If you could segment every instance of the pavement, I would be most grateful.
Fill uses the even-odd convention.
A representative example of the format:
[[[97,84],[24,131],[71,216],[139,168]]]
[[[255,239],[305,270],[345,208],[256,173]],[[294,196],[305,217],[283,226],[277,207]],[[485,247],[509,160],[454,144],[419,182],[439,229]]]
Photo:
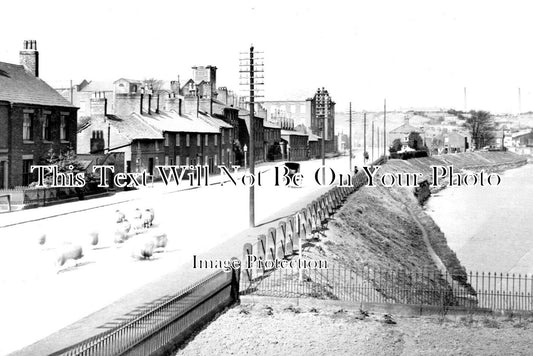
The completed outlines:
[[[181,191],[199,189],[200,187],[183,184],[178,186],[172,182],[167,185],[160,181],[148,183],[146,187],[142,187],[136,190],[123,191],[119,191],[109,196],[46,206],[32,209],[20,210],[0,214],[0,229],[6,227],[37,221],[54,217],[66,215],[83,211],[109,206],[142,199],[146,197],[161,194],[169,194]],[[283,162],[265,162],[256,165],[256,171],[267,171]],[[227,177],[223,179],[220,174],[215,174],[209,177],[210,184],[214,185],[230,181]],[[244,174],[244,170],[241,168],[238,174]]]

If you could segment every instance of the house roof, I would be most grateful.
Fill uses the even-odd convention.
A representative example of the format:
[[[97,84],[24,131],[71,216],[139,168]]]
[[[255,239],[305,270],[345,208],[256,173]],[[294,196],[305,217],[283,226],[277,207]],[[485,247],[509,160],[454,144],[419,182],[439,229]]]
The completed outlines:
[[[533,132],[532,130],[521,130],[523,131],[516,132],[511,134],[511,135],[513,139],[532,134]]]
[[[83,87],[80,91],[85,92],[102,92],[106,91],[110,92],[114,91],[114,85],[112,82],[100,81],[90,81],[87,85]]]
[[[113,131],[112,145],[115,147],[130,144],[133,140],[150,139],[163,139],[162,133],[156,130],[132,114],[128,117],[123,118],[113,115],[107,115],[107,116],[104,122],[102,118],[92,118],[82,129],[78,131],[78,136],[87,130],[106,130],[108,123]]]
[[[420,133],[421,131],[420,129],[407,123],[405,123],[400,126],[390,131],[390,133],[405,133],[416,132]]]
[[[113,115],[107,115],[108,123],[114,127],[117,131],[125,136],[128,140],[143,139],[163,139],[162,133],[156,130],[146,123],[137,117],[136,114],[131,114],[129,117],[123,118]]]
[[[179,115],[176,111],[172,110],[166,112],[160,111],[160,114],[153,113],[150,115],[145,114],[141,115],[137,113],[131,114],[135,116],[161,133],[166,131],[171,132],[181,132],[204,133],[220,133],[219,128],[216,128],[202,119],[190,116]]]
[[[198,117],[214,127],[218,129],[225,128],[233,128],[233,126],[220,119],[207,114],[208,113],[199,112],[199,116]]]
[[[281,136],[309,136],[308,134],[297,131],[289,130],[283,130],[282,128],[281,132]]]
[[[270,122],[265,120],[263,123],[263,127],[268,128],[279,129],[281,128],[278,124]]]
[[[121,80],[126,81],[130,83],[138,84],[142,84],[142,81],[138,80],[124,78],[120,78],[113,82],[113,84],[114,84]]]
[[[318,141],[322,138],[321,137],[312,133],[310,133],[308,134],[309,138],[309,141]]]
[[[41,79],[26,71],[22,65],[18,65],[0,62],[0,101],[6,101],[14,103],[34,104],[36,105],[55,106],[75,108],[75,107],[60,94]]]

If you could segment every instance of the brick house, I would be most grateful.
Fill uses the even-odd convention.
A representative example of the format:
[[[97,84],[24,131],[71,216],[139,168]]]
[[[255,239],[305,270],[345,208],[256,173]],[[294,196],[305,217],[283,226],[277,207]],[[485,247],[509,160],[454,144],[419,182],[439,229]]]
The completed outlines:
[[[403,146],[407,146],[410,142],[410,134],[414,132],[415,133],[422,134],[422,130],[414,126],[409,123],[409,117],[405,116],[403,124],[388,132],[387,136],[388,146],[390,147],[396,139],[400,140]]]
[[[136,149],[132,148],[132,159],[141,161],[143,166],[147,167],[150,174],[152,174],[151,169],[154,165],[209,165],[209,173],[218,173],[217,165],[223,164],[232,164],[232,162],[226,163],[228,159],[227,154],[232,147],[229,137],[232,126],[216,118],[201,112],[197,116],[181,115],[174,111],[165,112],[161,111],[159,113],[143,114],[134,113],[133,115],[160,132],[163,138],[162,145],[156,143],[151,152],[147,150],[147,142]],[[154,176],[158,177],[158,172],[154,172]]]
[[[308,134],[297,131],[289,130],[281,130],[281,137],[284,142],[282,146],[283,154],[286,160],[295,161],[307,160],[309,158],[308,151]]]
[[[39,77],[39,55],[35,41],[24,41],[24,47],[20,54],[21,65],[0,62],[0,188],[10,188],[18,186],[25,186],[32,182],[34,177],[31,171],[30,167],[41,162],[48,155],[49,149],[57,153],[76,148],[77,109]]]
[[[332,153],[337,151],[336,138],[334,131],[335,125],[335,107],[336,103],[330,98],[327,110],[327,121],[324,110],[319,112],[317,109],[320,97],[318,91],[313,96],[304,100],[274,101],[266,101],[262,104],[268,112],[268,117],[272,119],[280,116],[285,117],[293,121],[294,126],[304,125],[308,130],[307,132],[316,136],[325,136],[325,153]],[[325,125],[323,133],[321,127]]]
[[[264,135],[264,155],[265,153],[264,161],[273,161],[278,160],[282,158],[281,145],[281,127],[274,123],[269,122],[265,120],[263,123]]]

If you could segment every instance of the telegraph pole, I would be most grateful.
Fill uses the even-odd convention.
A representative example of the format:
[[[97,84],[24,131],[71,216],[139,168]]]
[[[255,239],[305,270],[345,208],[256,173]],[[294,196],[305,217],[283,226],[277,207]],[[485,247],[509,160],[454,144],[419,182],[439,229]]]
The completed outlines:
[[[352,165],[352,105],[350,101],[349,106],[349,166],[350,172],[351,172],[353,168]]]
[[[378,142],[378,158],[379,156],[379,125],[377,128],[376,137],[378,141],[377,144]]]
[[[363,163],[366,164],[366,153],[367,155],[366,146],[366,112],[364,112],[363,115],[363,133],[364,131],[363,137],[364,135],[363,140],[364,151],[363,154]]]
[[[261,52],[254,52],[254,48],[252,44],[249,53],[240,53],[250,56],[246,58],[241,58],[240,69],[241,76],[240,76],[241,85],[249,86],[249,146],[248,153],[249,151],[249,171],[251,177],[255,177],[255,115],[254,110],[255,98],[260,97],[257,93],[258,89],[255,85],[264,85],[263,76],[257,76],[257,73],[263,73],[263,64],[256,60],[263,60],[260,58],[254,57],[254,54],[263,53]],[[250,227],[255,227],[255,186],[251,184],[249,191],[249,223]]]
[[[371,144],[371,161],[374,162],[374,120],[372,120],[372,127]]]
[[[325,167],[325,149],[326,131],[326,127],[328,115],[329,105],[329,100],[330,100],[328,92],[322,86],[322,89],[318,88],[316,95],[316,113],[317,119],[321,119],[322,124],[321,127],[321,132],[322,138],[321,147],[322,167]],[[325,168],[322,168],[322,182],[325,182]]]
[[[386,136],[386,99],[384,99],[384,123],[383,134],[384,136],[383,141],[384,149],[383,154],[384,152],[384,158],[386,159],[387,154],[386,149],[387,149]]]
[[[520,116],[521,110],[521,90],[519,86],[518,91],[518,113]]]

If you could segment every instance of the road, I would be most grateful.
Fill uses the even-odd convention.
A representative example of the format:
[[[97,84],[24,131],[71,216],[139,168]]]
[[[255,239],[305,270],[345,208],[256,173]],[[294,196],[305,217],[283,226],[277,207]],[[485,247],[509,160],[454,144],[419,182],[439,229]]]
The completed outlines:
[[[249,226],[248,207],[249,187],[227,183],[178,192],[171,185],[166,189],[151,192],[148,187],[142,198],[126,202],[6,227],[0,228],[0,239],[4,253],[0,263],[0,304],[2,319],[0,328],[6,337],[0,345],[0,354],[11,352],[40,339],[108,305],[122,296],[173,270],[176,266],[192,259],[192,255],[201,253],[223,242]],[[314,174],[321,164],[320,160],[302,162],[303,184],[301,188],[275,186],[274,168],[263,173],[261,186],[256,187],[256,223],[267,221],[283,207],[303,199],[312,192],[325,188],[314,181]],[[154,227],[138,235],[130,234],[130,238],[122,244],[114,244],[115,210],[120,209],[130,221],[136,208],[153,208],[155,212]],[[170,242],[164,252],[157,253],[149,260],[138,260],[132,257],[132,249],[154,229],[165,232]],[[81,244],[84,249],[84,257],[76,263],[71,262],[59,269],[56,265],[58,251],[66,244]],[[337,173],[348,173],[348,157],[327,160],[327,165]],[[92,230],[99,232],[99,243],[94,247],[89,246],[89,234]],[[46,243],[40,246],[38,239],[43,232],[47,235]],[[4,225],[0,215],[0,226]]]

